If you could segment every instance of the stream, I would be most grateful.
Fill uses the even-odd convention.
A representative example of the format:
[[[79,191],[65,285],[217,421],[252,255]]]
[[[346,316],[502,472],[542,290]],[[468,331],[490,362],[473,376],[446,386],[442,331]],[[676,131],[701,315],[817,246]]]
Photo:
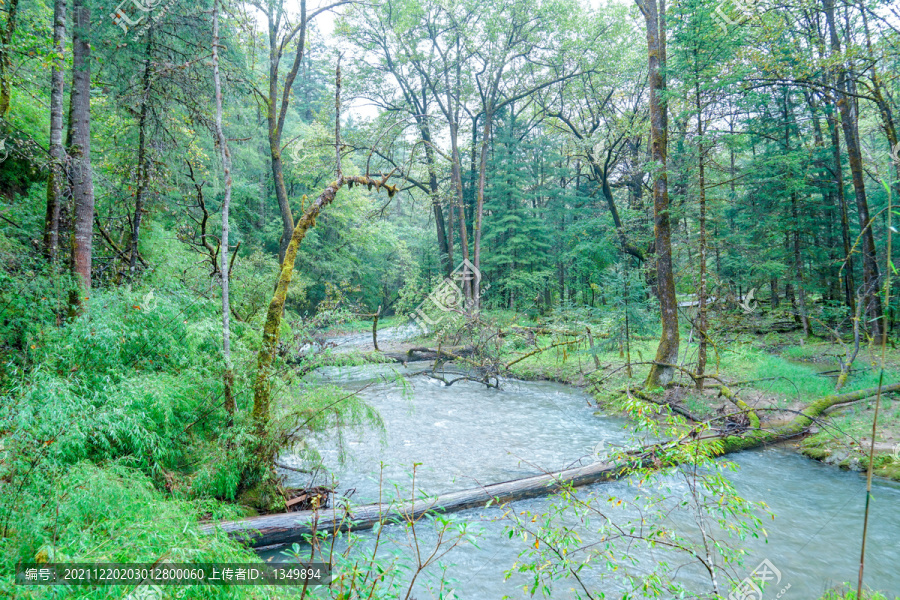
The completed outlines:
[[[379,501],[379,477],[384,497],[410,497],[412,465],[417,462],[415,489],[434,494],[514,479],[590,461],[591,455],[622,443],[631,435],[625,419],[599,414],[588,403],[589,395],[575,387],[547,382],[502,381],[501,389],[489,389],[478,383],[461,381],[450,386],[416,373],[430,367],[428,363],[319,369],[316,383],[337,385],[347,390],[362,390],[358,396],[378,410],[386,425],[383,436],[371,430],[347,434],[342,449],[328,439],[315,442],[338,480],[338,493],[351,493],[354,504]],[[745,548],[747,555],[737,573],[746,576],[766,558],[782,573],[781,584],[764,590],[763,598],[774,598],[789,584],[780,599],[816,600],[828,587],[857,580],[865,489],[865,475],[823,465],[783,448],[773,447],[728,456],[741,468],[728,474],[739,494],[752,502],[765,502],[776,517],[763,519],[768,538],[729,541],[733,546]],[[522,588],[530,580],[517,573],[507,580],[503,576],[526,546],[520,538],[508,538],[498,508],[468,510],[454,515],[481,530],[476,547],[468,544],[454,548],[443,560],[457,596],[464,599],[526,598]],[[900,596],[900,486],[886,480],[874,481],[865,572],[867,586]],[[580,493],[633,499],[637,491],[628,481],[618,481],[583,487]],[[695,564],[678,570],[678,580],[696,591],[709,591],[709,579]],[[512,502],[512,510],[541,512],[551,505],[548,497]],[[695,527],[689,511],[674,511],[670,517],[673,527]],[[571,598],[574,582],[560,581],[554,585],[552,598]],[[306,485],[309,480],[296,472],[283,471],[288,485]],[[385,529],[388,539],[405,540],[401,527],[395,524]],[[616,588],[587,576],[588,581],[614,594]],[[426,547],[435,537],[426,531],[419,538]],[[671,478],[656,485],[677,487],[679,480]],[[267,550],[262,556],[283,558],[278,550]],[[366,543],[372,543],[373,532],[360,532]],[[426,588],[417,591],[417,598],[432,597]],[[338,458],[341,449],[348,456],[342,465]],[[288,455],[281,458],[289,465],[295,458]]]

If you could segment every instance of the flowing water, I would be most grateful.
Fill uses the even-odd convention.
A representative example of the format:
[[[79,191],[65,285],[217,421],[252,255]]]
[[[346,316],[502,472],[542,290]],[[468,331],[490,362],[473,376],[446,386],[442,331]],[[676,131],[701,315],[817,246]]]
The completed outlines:
[[[355,391],[382,414],[386,430],[383,437],[371,432],[348,436],[344,449],[350,458],[342,465],[337,460],[339,448],[323,446],[326,462],[334,469],[340,493],[352,490],[355,503],[377,501],[380,487],[386,495],[409,497],[410,475],[416,462],[416,489],[433,494],[518,478],[549,470],[562,469],[599,452],[623,442],[629,435],[624,419],[595,414],[586,393],[574,387],[546,382],[503,381],[500,390],[462,380],[450,386],[418,374],[426,364],[320,369],[318,379]],[[732,542],[748,551],[743,567],[747,574],[766,558],[782,573],[780,585],[766,589],[763,598],[773,598],[789,584],[781,598],[801,600],[816,599],[829,586],[856,581],[865,493],[865,476],[817,463],[782,448],[768,448],[729,456],[741,469],[728,475],[740,494],[752,502],[765,502],[776,516],[763,522],[768,538]],[[472,509],[457,515],[482,530],[477,547],[467,545],[455,548],[444,558],[457,595],[465,599],[525,598],[522,585],[528,581],[518,574],[507,581],[503,576],[526,546],[519,538],[508,539],[498,509]],[[900,595],[900,487],[887,481],[875,481],[867,548],[866,583],[873,588]],[[580,493],[633,498],[636,490],[626,481],[590,485]],[[695,567],[681,569],[677,577],[694,590],[708,590],[708,579]],[[549,507],[550,499],[536,498],[512,503],[513,510],[539,512]],[[671,518],[674,527],[693,525],[689,512],[674,512]],[[570,598],[572,583],[562,582],[553,588],[553,598]],[[285,471],[289,484],[306,484],[299,474]],[[426,546],[434,537],[425,532],[419,540]],[[395,537],[402,538],[402,527],[392,526]],[[423,588],[416,597],[431,597]],[[663,483],[678,486],[674,479]]]

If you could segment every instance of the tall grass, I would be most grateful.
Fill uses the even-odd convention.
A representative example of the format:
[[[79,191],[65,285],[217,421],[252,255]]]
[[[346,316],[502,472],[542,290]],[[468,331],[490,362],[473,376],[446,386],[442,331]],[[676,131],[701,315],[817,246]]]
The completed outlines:
[[[217,302],[175,286],[154,293],[94,290],[82,315],[58,328],[55,323],[38,320],[31,326],[24,360],[6,370],[0,394],[0,597],[51,597],[122,598],[129,591],[114,587],[102,589],[27,588],[13,585],[14,566],[21,562],[152,562],[163,559],[175,562],[250,562],[256,556],[221,535],[200,535],[197,527],[201,517],[237,517],[246,513],[239,503],[254,501],[274,507],[284,499],[251,494],[255,485],[272,477],[271,465],[261,465],[252,449],[260,442],[282,446],[320,432],[381,423],[376,413],[363,403],[330,387],[302,385],[288,364],[280,364],[279,399],[267,440],[258,440],[250,422],[252,365],[259,342],[257,328],[236,323],[232,334],[237,376],[235,384],[237,412],[233,425],[224,409]],[[280,597],[287,591],[243,588],[185,588],[183,597],[226,598]]]

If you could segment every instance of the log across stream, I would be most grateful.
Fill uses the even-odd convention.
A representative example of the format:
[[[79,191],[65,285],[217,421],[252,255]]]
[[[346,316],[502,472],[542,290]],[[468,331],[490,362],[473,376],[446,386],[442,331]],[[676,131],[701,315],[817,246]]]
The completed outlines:
[[[415,519],[428,512],[447,513],[485,505],[490,502],[499,503],[551,494],[565,486],[578,487],[605,480],[617,479],[632,470],[623,466],[607,462],[598,462],[584,466],[441,494],[414,502],[378,503],[342,508],[288,512],[221,523],[217,525],[231,536],[242,539],[251,546],[268,546],[296,541],[315,531],[329,532],[370,529],[379,523],[390,520]],[[844,394],[829,396],[812,403],[790,423],[774,430],[750,428],[741,436],[711,435],[705,439],[725,439],[725,453],[750,449],[770,443],[781,442],[803,434],[807,426],[828,407],[873,396],[878,391],[874,388]],[[650,457],[637,457],[640,465],[652,464]],[[900,391],[900,384],[885,386],[888,391]],[[209,531],[215,526],[209,525],[204,530]],[[652,451],[653,447],[649,445],[645,450]]]
[[[504,502],[551,494],[565,485],[580,486],[604,480],[614,479],[622,469],[611,463],[599,462],[586,466],[463,490],[438,495],[413,502],[372,504],[351,507],[349,511],[343,508],[289,512],[256,517],[204,526],[206,533],[216,527],[254,547],[267,546],[294,542],[315,531],[362,530],[371,528],[378,523],[394,519],[415,519],[428,512],[444,513],[485,506],[489,502]]]
[[[517,560],[523,544],[505,535],[504,509],[482,507],[494,496],[511,503],[511,510],[548,511],[552,501],[547,495],[567,471],[575,484],[584,484],[583,493],[627,499],[640,492],[627,480],[614,480],[609,464],[570,465],[574,459],[590,455],[595,444],[604,439],[607,451],[626,445],[633,428],[623,418],[595,414],[584,391],[556,383],[505,381],[499,391],[468,381],[448,387],[426,377],[409,377],[405,385],[398,382],[395,373],[408,375],[427,365],[373,365],[325,369],[316,373],[316,384],[332,383],[348,390],[365,388],[359,395],[378,410],[386,424],[384,439],[371,430],[347,435],[343,447],[351,457],[345,465],[338,461],[338,449],[322,446],[323,456],[339,481],[338,496],[356,489],[349,515],[329,508],[320,512],[315,526],[320,532],[344,525],[369,526],[382,518],[401,521],[403,512],[416,514],[439,507],[479,530],[478,546],[459,546],[446,558],[460,598],[519,597],[523,580],[505,580],[503,573]],[[741,494],[750,500],[767,502],[777,519],[765,519],[769,541],[750,539],[733,542],[747,551],[745,562],[748,571],[767,558],[780,569],[792,587],[785,600],[820,597],[826,586],[855,580],[866,480],[857,473],[840,471],[777,446],[732,454],[732,460],[742,467],[728,476]],[[895,506],[900,505],[900,486],[878,481],[876,487],[866,571],[871,586],[885,590],[900,590],[900,546],[900,523]],[[303,533],[309,532],[312,514],[297,512],[212,525],[257,546],[302,542]],[[410,473],[414,463],[421,463],[415,474],[416,504],[378,504],[379,496],[411,499]],[[383,531],[402,548],[406,527],[390,525]],[[301,487],[309,478],[286,470],[286,486]],[[691,515],[673,513],[675,527],[691,528]],[[281,549],[259,550],[264,557],[283,560]],[[553,600],[570,598],[565,589],[554,590]],[[293,466],[301,465],[286,454],[278,462]],[[363,540],[374,540],[374,532],[359,531]],[[683,569],[679,573],[689,584],[694,576]],[[695,583],[700,590],[704,580],[701,573]],[[663,485],[676,484],[675,479],[665,479]]]

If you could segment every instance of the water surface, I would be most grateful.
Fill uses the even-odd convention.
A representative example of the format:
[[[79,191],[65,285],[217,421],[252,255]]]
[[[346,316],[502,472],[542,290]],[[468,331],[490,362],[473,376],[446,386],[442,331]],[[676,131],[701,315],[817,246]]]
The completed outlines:
[[[474,487],[572,466],[578,459],[589,460],[601,440],[607,447],[623,443],[630,434],[624,419],[595,414],[584,391],[562,384],[505,380],[498,391],[473,382],[460,381],[450,386],[417,374],[427,366],[423,363],[388,365],[321,369],[317,374],[320,383],[329,382],[350,390],[361,389],[360,397],[380,411],[387,428],[383,439],[373,431],[348,437],[348,462],[339,465],[337,447],[323,446],[324,455],[339,482],[339,492],[354,490],[353,501],[363,503],[379,499],[379,477],[384,495],[409,497],[411,469],[416,462],[416,489],[431,494]],[[747,550],[746,573],[766,558],[783,574],[779,587],[791,586],[780,598],[804,600],[817,598],[827,587],[857,580],[866,478],[859,474],[824,465],[782,448],[767,448],[729,456],[741,469],[728,475],[741,495],[754,502],[765,502],[777,518],[763,522],[768,538],[732,542]],[[445,558],[459,598],[525,597],[522,586],[528,580],[518,575],[505,582],[503,573],[514,564],[525,543],[507,537],[498,509],[474,509],[458,515],[483,530],[477,546],[457,547]],[[876,589],[900,595],[900,486],[879,479],[874,485],[867,550],[866,583]],[[579,494],[631,498],[638,491],[626,481],[588,485]],[[695,565],[679,570],[678,578],[697,591],[708,589],[708,580]],[[546,497],[512,503],[513,511],[541,512],[550,505]],[[672,526],[689,531],[695,525],[690,511],[681,510],[671,513]],[[572,598],[571,583],[561,582],[554,587],[553,598]],[[386,531],[399,545],[405,538],[401,526],[390,526]],[[305,483],[297,473],[285,472],[289,483]],[[434,536],[423,530],[419,540],[426,546]],[[774,598],[780,589],[767,588],[763,598]],[[664,483],[678,491],[679,481],[673,477]],[[590,583],[617,591],[589,577]],[[417,591],[419,597],[430,597],[425,589]]]

